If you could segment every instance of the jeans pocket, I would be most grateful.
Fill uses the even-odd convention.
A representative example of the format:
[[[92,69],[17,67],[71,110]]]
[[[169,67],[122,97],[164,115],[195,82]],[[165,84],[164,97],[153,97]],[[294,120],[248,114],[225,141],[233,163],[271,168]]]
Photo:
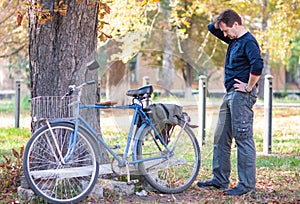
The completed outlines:
[[[253,133],[251,132],[253,131],[252,128],[252,124],[248,122],[246,123],[245,123],[237,125],[235,132],[235,134],[234,135],[236,140],[242,140],[247,139],[251,137],[252,137]]]
[[[238,128],[237,126],[236,137],[235,139],[239,140],[243,140],[248,138],[251,137],[252,133],[251,135],[251,128],[248,126],[239,126]]]
[[[257,93],[257,89],[255,86],[249,94],[250,94],[250,104],[252,108],[255,103],[256,103],[258,95]]]

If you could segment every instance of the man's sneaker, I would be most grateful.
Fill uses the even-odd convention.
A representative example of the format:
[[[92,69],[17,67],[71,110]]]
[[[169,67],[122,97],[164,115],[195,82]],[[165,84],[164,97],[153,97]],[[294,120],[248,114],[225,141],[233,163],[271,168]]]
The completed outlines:
[[[201,188],[213,187],[218,189],[225,188],[221,186],[222,185],[217,184],[214,182],[213,181],[211,178],[210,180],[204,181],[203,182],[199,181],[197,182],[197,186]]]
[[[224,190],[223,193],[230,196],[238,196],[249,193],[253,193],[256,191],[254,190],[241,189],[239,188],[235,187],[227,190]]]

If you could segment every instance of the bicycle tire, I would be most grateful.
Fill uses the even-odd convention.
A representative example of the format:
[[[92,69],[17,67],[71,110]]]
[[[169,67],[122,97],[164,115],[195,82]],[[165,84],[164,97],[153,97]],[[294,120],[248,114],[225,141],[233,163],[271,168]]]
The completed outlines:
[[[81,128],[79,128],[77,141],[75,150],[68,162],[66,164],[62,164],[50,130],[46,125],[36,131],[29,140],[24,150],[23,165],[23,171],[26,179],[30,187],[35,193],[51,203],[77,203],[86,197],[92,190],[98,177],[99,169],[95,144],[88,132]],[[74,132],[74,125],[70,123],[65,123],[61,122],[57,123],[51,124],[52,130],[56,138],[63,157],[65,157],[69,149],[69,142],[71,134]]]
[[[170,139],[167,146],[171,148],[174,144],[176,139],[176,135],[179,131],[183,130],[178,140],[178,142],[174,150],[174,154],[164,159],[147,161],[139,163],[139,169],[146,180],[152,187],[160,192],[169,194],[174,193],[178,193],[183,191],[190,187],[195,180],[198,174],[200,166],[200,150],[199,145],[192,130],[186,124],[184,127],[184,122],[180,121],[178,125],[174,126]],[[154,133],[154,130],[150,126],[146,126],[142,132],[138,142],[137,153],[137,159],[147,159],[165,154],[165,149],[159,150],[154,142],[157,138]],[[162,145],[159,146],[163,149]]]

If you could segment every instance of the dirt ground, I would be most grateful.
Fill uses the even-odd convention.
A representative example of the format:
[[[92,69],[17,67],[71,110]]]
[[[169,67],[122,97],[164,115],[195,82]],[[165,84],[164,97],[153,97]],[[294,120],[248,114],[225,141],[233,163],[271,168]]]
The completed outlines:
[[[300,204],[300,198],[299,185],[289,190],[283,190],[285,191],[277,190],[278,188],[277,186],[271,187],[259,182],[257,184],[256,192],[251,194],[247,194],[240,196],[228,196],[223,194],[222,190],[218,190],[213,188],[198,188],[195,182],[190,188],[181,193],[175,194],[163,194],[152,192],[147,192],[146,196],[131,195],[129,196],[115,196],[106,198],[101,200],[93,203],[115,203],[113,204],[122,203],[175,203],[180,203],[184,204],[189,203],[206,203],[204,204],[212,203],[216,204],[223,203],[246,204],[250,203],[283,204]],[[230,185],[233,187],[233,184]]]

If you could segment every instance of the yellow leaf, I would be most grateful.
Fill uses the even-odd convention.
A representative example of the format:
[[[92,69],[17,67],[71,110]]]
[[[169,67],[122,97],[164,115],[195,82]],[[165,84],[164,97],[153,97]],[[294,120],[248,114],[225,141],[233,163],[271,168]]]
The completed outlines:
[[[46,23],[47,19],[39,19],[39,24],[42,25]]]
[[[40,25],[42,25],[46,23],[47,21],[52,19],[52,16],[48,15],[44,15],[41,17],[39,17],[39,21],[38,21]]]
[[[110,14],[111,8],[105,3],[100,2],[100,7],[104,9],[104,11],[108,14]]]
[[[63,9],[57,11],[61,14],[61,15],[66,16],[67,12],[67,10]]]
[[[94,2],[90,2],[90,1],[86,4],[89,6],[95,6],[97,4]]]
[[[101,42],[102,40],[102,42],[106,40],[103,34],[103,33],[98,37]]]
[[[148,2],[148,0],[144,0],[141,4],[142,7],[146,5]]]
[[[67,11],[65,10],[64,10],[60,12],[61,15],[66,16]]]

